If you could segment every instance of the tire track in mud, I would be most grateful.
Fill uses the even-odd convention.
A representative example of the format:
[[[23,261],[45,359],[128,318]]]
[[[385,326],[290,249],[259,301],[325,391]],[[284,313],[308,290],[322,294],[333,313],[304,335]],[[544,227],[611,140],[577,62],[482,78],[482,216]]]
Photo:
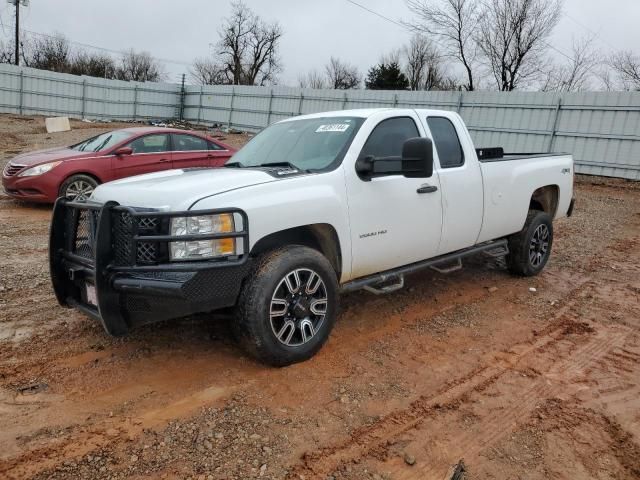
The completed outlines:
[[[505,356],[496,360],[493,364],[477,369],[434,395],[422,395],[405,409],[390,413],[374,424],[358,430],[345,442],[322,449],[318,452],[303,454],[302,463],[295,467],[288,478],[293,479],[302,475],[314,478],[329,474],[344,464],[353,463],[369,455],[384,456],[390,444],[399,436],[419,427],[424,421],[442,411],[456,409],[467,400],[472,393],[486,389],[506,373],[514,370],[518,363],[529,356],[562,341],[566,334],[567,327],[575,322],[578,315],[572,311],[593,289],[596,284],[586,277],[567,296],[570,300],[557,312],[547,328],[540,332],[535,340],[512,346]],[[591,362],[595,355],[599,357],[614,348],[627,333],[617,335],[614,339],[605,338],[590,342],[577,352],[576,356],[571,356],[555,367],[561,371],[570,369],[580,371]],[[477,441],[477,437],[473,437],[473,442]],[[533,390],[541,386],[537,384]]]
[[[481,435],[463,430],[447,439],[450,457],[450,461],[442,465],[426,464],[410,471],[403,469],[394,473],[393,477],[400,479],[416,478],[416,473],[420,473],[423,479],[440,479],[445,477],[449,469],[448,463],[453,463],[459,458],[464,458],[468,462],[473,462],[486,447],[497,443],[503,437],[508,434],[521,422],[527,419],[541,402],[566,391],[566,382],[574,380],[583,374],[586,367],[597,362],[613,350],[623,345],[629,331],[624,331],[611,335],[611,331],[603,331],[601,335],[574,351],[565,352],[565,357],[532,382],[528,382],[528,388],[512,391],[511,395],[523,399],[503,410],[498,410],[482,418],[478,425]],[[548,381],[557,377],[561,377],[560,381],[549,384]]]

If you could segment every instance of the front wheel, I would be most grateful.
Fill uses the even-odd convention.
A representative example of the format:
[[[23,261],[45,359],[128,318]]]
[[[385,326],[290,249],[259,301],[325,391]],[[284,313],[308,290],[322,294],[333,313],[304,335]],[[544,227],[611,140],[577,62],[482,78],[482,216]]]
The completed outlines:
[[[259,360],[274,366],[283,366],[307,360],[321,348],[328,338],[336,318],[338,306],[338,286],[336,274],[328,260],[316,250],[302,246],[289,246],[265,254],[258,259],[255,268],[241,292],[233,325],[234,333],[246,350]]]
[[[520,232],[509,237],[508,242],[510,252],[507,258],[510,271],[513,273],[524,276],[534,276],[541,272],[545,266],[550,256],[553,242],[553,228],[551,216],[544,212],[535,210],[531,210],[528,214],[524,227]]]
[[[76,201],[87,201],[95,189],[98,185],[98,181],[94,178],[90,176],[82,174],[76,174],[78,175],[73,175],[64,181],[59,190],[59,196],[64,197],[69,200]]]

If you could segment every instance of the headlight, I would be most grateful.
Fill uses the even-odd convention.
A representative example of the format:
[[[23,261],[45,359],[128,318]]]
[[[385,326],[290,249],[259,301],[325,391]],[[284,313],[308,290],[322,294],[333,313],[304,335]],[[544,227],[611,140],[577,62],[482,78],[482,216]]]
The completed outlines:
[[[233,237],[226,238],[179,241],[170,242],[170,260],[190,260],[239,255],[243,253],[243,246],[242,241],[238,241]],[[224,214],[183,217],[178,217],[171,219],[171,236],[177,236],[186,235],[184,236],[232,233],[242,231],[242,216],[229,213]]]
[[[37,176],[45,173],[49,171],[61,163],[61,161],[56,161],[58,162],[53,162],[39,165],[28,169],[18,175],[20,177]]]

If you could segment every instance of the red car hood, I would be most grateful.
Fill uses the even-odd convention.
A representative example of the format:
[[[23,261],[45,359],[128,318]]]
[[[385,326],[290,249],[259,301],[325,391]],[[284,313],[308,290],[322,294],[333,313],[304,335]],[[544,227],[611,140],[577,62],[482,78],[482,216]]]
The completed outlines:
[[[96,152],[82,152],[70,149],[66,147],[34,151],[22,154],[15,157],[11,160],[11,163],[20,165],[33,166],[44,163],[63,160],[86,158],[92,157],[99,154]]]

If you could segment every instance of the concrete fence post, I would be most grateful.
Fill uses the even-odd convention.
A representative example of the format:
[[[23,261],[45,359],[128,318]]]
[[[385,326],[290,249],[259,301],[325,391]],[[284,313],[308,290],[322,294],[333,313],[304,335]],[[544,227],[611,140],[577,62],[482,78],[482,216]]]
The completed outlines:
[[[462,90],[459,94],[457,103],[456,112],[456,113],[460,114],[463,104],[463,94]]]
[[[562,99],[563,98],[559,97],[556,105],[552,126],[549,133],[549,138],[547,148],[548,153],[552,152],[553,147],[556,134],[559,117],[560,112],[562,107]]]
[[[346,106],[349,100],[348,97],[347,91],[345,89],[344,96],[342,104],[342,108],[340,109],[345,110],[346,108]]]
[[[274,94],[273,88],[271,88],[270,91],[268,107],[267,118],[267,124],[264,126],[268,126],[271,124],[272,110]]]
[[[24,100],[24,72],[21,68],[20,72],[19,91],[19,114],[22,115],[24,110],[23,106]]]
[[[300,95],[300,96],[298,108],[298,115],[301,115],[302,113],[302,109],[304,100],[304,96],[301,90]]]
[[[86,115],[86,94],[87,82],[86,78],[84,78],[82,84],[82,96],[81,115],[81,119],[84,119]]]
[[[396,108],[397,108],[398,104],[398,96],[397,94],[398,93],[394,94],[394,98],[393,107]]]

